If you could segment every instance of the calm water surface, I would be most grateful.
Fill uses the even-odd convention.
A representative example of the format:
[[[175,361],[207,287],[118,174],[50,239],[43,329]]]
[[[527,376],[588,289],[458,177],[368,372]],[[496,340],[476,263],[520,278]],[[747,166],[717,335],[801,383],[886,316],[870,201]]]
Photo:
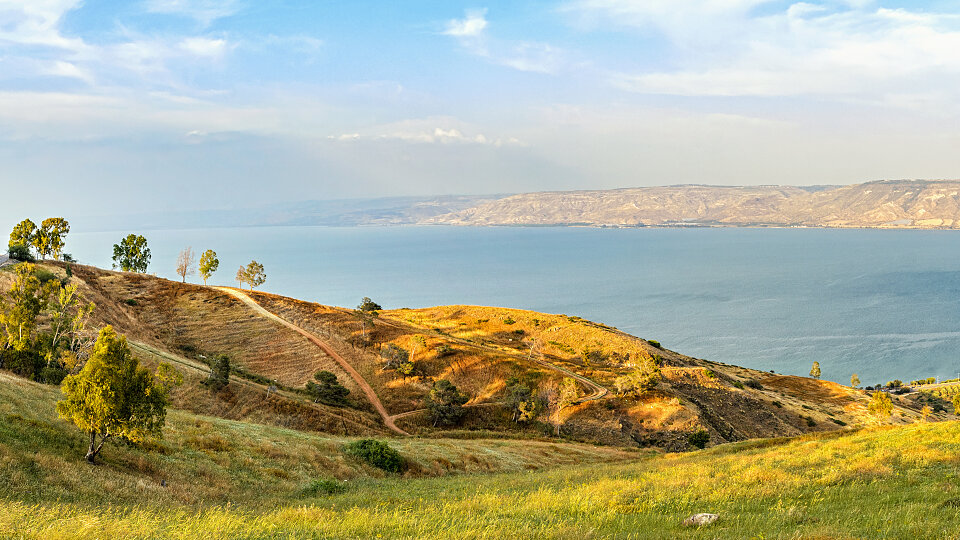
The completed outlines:
[[[606,323],[641,337],[660,340],[664,346],[689,355],[766,370],[805,375],[814,360],[821,362],[824,378],[844,382],[856,371],[865,384],[928,376],[957,377],[960,366],[960,232],[799,229],[647,229],[415,227],[373,228],[288,227],[153,231],[145,233],[154,256],[149,271],[173,279],[177,252],[188,245],[198,252],[211,248],[218,252],[222,266],[210,283],[230,285],[238,267],[254,258],[265,265],[268,278],[263,290],[333,305],[354,306],[366,295],[388,308],[459,304],[497,305],[579,316]],[[82,262],[110,268],[112,247],[124,234],[118,233],[73,233],[66,249]]]

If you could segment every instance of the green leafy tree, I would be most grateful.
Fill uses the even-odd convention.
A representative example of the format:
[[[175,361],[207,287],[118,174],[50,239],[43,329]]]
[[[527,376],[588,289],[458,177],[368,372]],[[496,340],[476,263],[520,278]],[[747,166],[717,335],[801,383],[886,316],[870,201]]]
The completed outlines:
[[[958,393],[953,395],[952,402],[954,406],[954,414],[960,414],[960,393]]]
[[[314,402],[321,402],[328,405],[339,406],[343,406],[347,404],[346,398],[349,394],[349,390],[340,384],[336,375],[329,371],[318,371],[314,377],[317,382],[307,382],[306,389],[309,395],[314,398]]]
[[[860,378],[859,380],[858,374],[854,373],[851,376],[850,382],[850,386],[854,388],[858,388],[861,383]]]
[[[208,249],[201,256],[199,262],[199,271],[205,286],[208,279],[215,273],[219,266],[219,261],[216,252]]]
[[[434,426],[442,425],[448,426],[458,424],[465,413],[462,406],[470,399],[466,395],[460,392],[457,387],[444,378],[435,382],[430,392],[427,405],[430,418]]]
[[[531,421],[536,417],[540,410],[540,401],[534,396],[533,389],[519,380],[518,378],[514,377],[507,381],[506,386],[506,393],[505,404],[507,408],[512,414],[513,421],[517,423],[523,423]]]
[[[182,382],[182,377],[167,364],[162,364],[154,375],[141,367],[130,351],[125,337],[117,334],[110,325],[101,330],[90,358],[79,373],[65,378],[61,388],[65,398],[57,403],[57,412],[61,417],[71,421],[91,437],[85,458],[92,464],[109,438],[116,438],[132,442],[139,442],[152,435],[159,436],[164,425],[169,392],[172,387]]]
[[[39,256],[44,260],[50,254],[55,259],[59,260],[63,248],[65,244],[65,236],[69,233],[70,229],[69,223],[62,217],[48,218],[43,221],[34,236],[34,245]]]
[[[35,224],[29,219],[24,219],[13,228],[9,238],[9,246],[21,246],[28,249],[33,246],[37,228]]]
[[[362,301],[357,307],[358,311],[369,312],[379,311],[383,309],[380,305],[373,301],[368,297],[363,297]]]
[[[632,393],[641,394],[655,387],[661,378],[661,374],[658,363],[659,357],[640,357],[639,364],[631,373],[619,377],[615,379],[614,384],[620,394]]]
[[[37,379],[45,364],[40,349],[41,345],[38,334],[38,318],[45,309],[50,295],[51,282],[44,286],[36,274],[36,267],[28,263],[17,265],[14,271],[14,279],[6,295],[0,295],[0,324],[4,333],[0,349],[0,366],[11,370],[22,376]]]
[[[819,379],[821,375],[820,365],[818,361],[814,361],[811,368],[810,372],[810,376],[816,379]]]
[[[266,279],[266,274],[263,265],[254,260],[249,263],[246,267],[240,267],[237,273],[236,278],[241,284],[246,283],[249,285],[251,290],[265,283]]]
[[[229,385],[229,380],[231,369],[229,357],[220,353],[215,357],[211,367],[211,371],[207,379],[202,382],[211,390],[218,391]]]
[[[411,362],[413,362],[415,358],[416,352],[421,349],[426,349],[427,343],[425,337],[421,335],[417,335],[412,338],[411,343],[411,349],[410,354]]]
[[[31,254],[28,246],[16,244],[10,244],[8,247],[8,254],[10,259],[27,262],[34,262],[34,259]]]
[[[366,311],[359,309],[353,311],[353,313],[360,324],[361,332],[361,338],[366,340],[368,329],[374,328],[374,319],[378,317],[378,311]]]
[[[881,391],[877,391],[872,394],[870,403],[868,405],[869,412],[880,418],[887,418],[891,416],[893,409],[893,403],[888,393]]]
[[[145,273],[149,264],[151,257],[151,252],[147,245],[147,239],[141,235],[129,234],[118,244],[114,244],[113,249],[113,269],[119,268],[124,271],[141,273]]]

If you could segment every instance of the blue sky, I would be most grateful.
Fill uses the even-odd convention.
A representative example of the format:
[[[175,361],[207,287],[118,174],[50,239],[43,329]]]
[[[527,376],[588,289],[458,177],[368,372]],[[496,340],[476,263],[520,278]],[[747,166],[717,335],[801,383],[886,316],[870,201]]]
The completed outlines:
[[[27,215],[119,213],[153,210],[243,207],[290,200],[419,194],[480,193],[676,184],[841,184],[888,178],[956,178],[960,159],[960,1],[923,2],[728,0],[568,0],[556,2],[320,2],[216,0],[0,0],[0,183]]]

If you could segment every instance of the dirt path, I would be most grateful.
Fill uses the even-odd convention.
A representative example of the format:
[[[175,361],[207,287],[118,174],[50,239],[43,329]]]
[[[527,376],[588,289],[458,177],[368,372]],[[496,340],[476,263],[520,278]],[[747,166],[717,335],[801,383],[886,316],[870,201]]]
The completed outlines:
[[[289,322],[277,315],[265,309],[249,296],[240,290],[227,287],[213,287],[216,289],[231,295],[250,307],[256,312],[263,316],[274,320],[286,327],[297,332],[316,345],[339,364],[351,377],[361,389],[382,418],[386,427],[401,435],[409,435],[409,433],[396,426],[394,419],[386,410],[373,389],[354,367],[326,343],[313,334]]]

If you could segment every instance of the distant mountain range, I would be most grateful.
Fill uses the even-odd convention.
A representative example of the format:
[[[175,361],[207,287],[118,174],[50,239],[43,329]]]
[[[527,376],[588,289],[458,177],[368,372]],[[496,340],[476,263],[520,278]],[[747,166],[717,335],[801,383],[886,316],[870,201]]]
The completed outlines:
[[[729,226],[932,228],[960,228],[960,180],[887,180],[846,186],[722,186],[686,185],[582,191],[543,192],[506,195],[468,196],[398,197],[286,203],[251,209],[171,212],[79,219],[74,222],[77,230],[161,229],[168,228],[196,228],[262,226],[364,226],[409,225],[509,226],[684,227]]]
[[[425,219],[420,223],[433,224],[483,226],[500,225],[536,226],[551,225],[619,226],[758,226],[960,228],[960,181],[897,181],[873,182],[847,186],[818,186],[808,187],[774,186],[729,187],[690,185],[586,191],[525,193],[485,202],[474,207]]]

